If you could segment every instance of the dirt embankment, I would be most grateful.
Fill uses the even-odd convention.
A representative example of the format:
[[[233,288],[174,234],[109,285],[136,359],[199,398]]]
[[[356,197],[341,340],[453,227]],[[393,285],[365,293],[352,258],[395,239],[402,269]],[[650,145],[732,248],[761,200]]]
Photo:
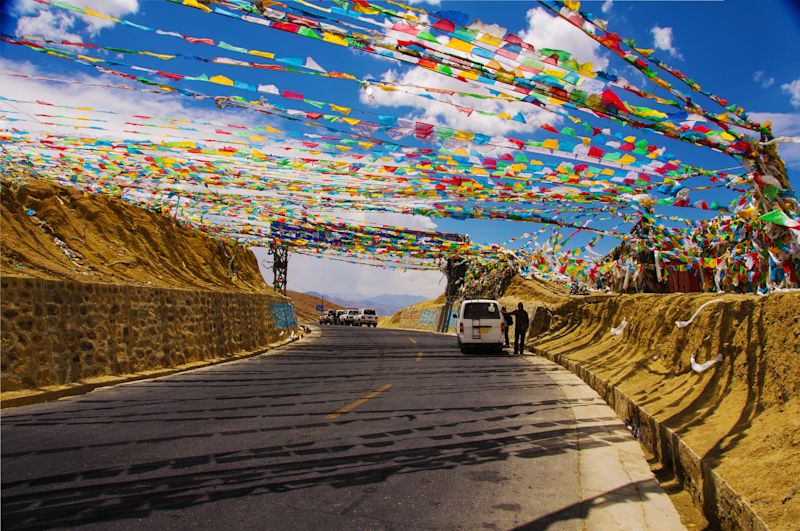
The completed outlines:
[[[511,278],[505,290],[498,299],[505,306],[509,309],[515,309],[520,301],[529,311],[538,306],[550,308],[555,308],[562,304],[569,299],[568,292],[565,288],[539,280],[524,280],[516,276]],[[389,317],[381,318],[380,326],[391,328],[408,328],[433,330],[437,323],[439,314],[445,303],[445,297],[442,295],[433,300],[421,302],[399,311]],[[491,293],[479,296],[487,298],[494,298]]]
[[[508,307],[522,301],[532,317],[528,346],[567,357],[624,392],[648,414],[680,435],[683,441],[739,493],[772,529],[796,529],[800,518],[800,293],[779,293],[764,297],[725,294],[613,295],[569,296],[564,288],[539,281],[530,281],[514,278],[499,300]],[[442,298],[405,309],[386,320],[385,325],[412,327],[423,309],[441,309]],[[701,373],[692,369],[692,355],[697,366],[721,356],[721,360]],[[688,321],[701,305],[719,299],[703,308],[691,323],[680,329],[675,321]],[[610,329],[619,329],[624,320],[626,324],[617,336]],[[703,492],[692,492],[696,499],[703,497]]]
[[[148,211],[109,197],[94,195],[32,179],[16,183],[3,179],[2,184],[2,217],[0,275],[25,276],[39,278],[130,284],[147,286],[222,291],[271,292],[260,274],[255,256],[243,246],[220,242],[158,213]]]
[[[626,393],[651,416],[673,430],[750,504],[754,511],[774,529],[796,529],[800,514],[800,295],[787,293],[761,298],[756,296],[701,294],[599,296],[569,301],[534,322],[530,344],[540,349],[569,358]],[[721,356],[721,361],[700,373],[692,369],[692,355],[698,366]],[[675,321],[688,321],[703,304],[718,299],[701,310],[692,323],[680,329]],[[611,329],[620,327],[624,320],[627,324],[618,336],[611,333]]]
[[[317,305],[322,303],[319,297],[296,291],[287,290],[287,296],[292,300],[298,320],[302,322],[310,322],[317,323],[321,312],[316,309]],[[325,310],[332,309],[343,309],[342,307],[329,301],[324,301]]]

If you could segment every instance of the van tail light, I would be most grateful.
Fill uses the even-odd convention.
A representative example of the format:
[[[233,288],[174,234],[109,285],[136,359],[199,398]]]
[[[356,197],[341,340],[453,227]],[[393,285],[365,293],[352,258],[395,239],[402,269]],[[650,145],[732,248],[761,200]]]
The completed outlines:
[[[462,321],[460,324],[459,322],[459,333],[463,335],[464,333],[464,325]]]
[[[504,333],[506,329],[507,325],[504,321],[501,321],[501,332]]]

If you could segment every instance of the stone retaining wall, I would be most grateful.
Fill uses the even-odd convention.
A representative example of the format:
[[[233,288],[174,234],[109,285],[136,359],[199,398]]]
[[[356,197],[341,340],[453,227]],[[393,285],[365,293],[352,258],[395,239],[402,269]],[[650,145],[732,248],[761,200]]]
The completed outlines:
[[[33,278],[4,276],[1,280],[0,338],[2,345],[0,386],[4,392],[71,383],[87,378],[135,373],[215,358],[225,358],[240,352],[258,349],[287,336],[295,326],[294,310],[288,298],[265,293],[199,291],[126,285],[47,280]]]

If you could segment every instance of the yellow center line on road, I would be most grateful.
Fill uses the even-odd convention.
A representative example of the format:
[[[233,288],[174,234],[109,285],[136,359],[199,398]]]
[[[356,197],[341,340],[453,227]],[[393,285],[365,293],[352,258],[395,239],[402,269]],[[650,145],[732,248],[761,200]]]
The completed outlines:
[[[408,338],[411,343],[415,344],[418,342],[413,338]]]
[[[392,387],[392,384],[384,384],[384,385],[361,398],[343,407],[334,413],[328,414],[325,418],[330,420],[350,411]]]
[[[418,352],[416,359],[416,362],[420,362],[423,356],[423,352]]]

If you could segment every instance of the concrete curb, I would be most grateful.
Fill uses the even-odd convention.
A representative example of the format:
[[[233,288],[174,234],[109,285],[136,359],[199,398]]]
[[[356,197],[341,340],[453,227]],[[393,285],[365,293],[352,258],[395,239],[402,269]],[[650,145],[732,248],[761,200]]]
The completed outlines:
[[[294,342],[302,340],[311,335],[310,331],[299,336],[272,343],[263,348],[225,358],[219,358],[201,361],[170,368],[159,369],[132,374],[114,376],[95,381],[77,382],[58,386],[48,389],[33,390],[30,394],[6,398],[0,398],[0,409],[4,409],[53,401],[61,398],[85,394],[99,388],[168,376],[179,373],[259,356]]]
[[[660,485],[648,462],[643,448],[621,421],[615,418],[615,413],[602,397],[574,373],[559,364],[540,356],[525,355],[523,360],[535,367],[548,368],[548,378],[560,388],[565,400],[570,402],[575,425],[575,434],[580,478],[581,508],[584,530],[629,530],[687,531],[671,498]],[[614,441],[610,444],[597,444],[602,441]]]
[[[765,531],[770,528],[741,495],[713,470],[710,464],[690,448],[675,431],[664,425],[646,412],[621,390],[594,374],[578,363],[562,355],[551,353],[534,347],[529,350],[534,354],[550,360],[573,372],[598,393],[623,421],[630,425],[641,445],[655,456],[665,469],[670,470],[681,485],[691,496],[697,506],[701,508],[712,527],[725,530],[740,530]]]

